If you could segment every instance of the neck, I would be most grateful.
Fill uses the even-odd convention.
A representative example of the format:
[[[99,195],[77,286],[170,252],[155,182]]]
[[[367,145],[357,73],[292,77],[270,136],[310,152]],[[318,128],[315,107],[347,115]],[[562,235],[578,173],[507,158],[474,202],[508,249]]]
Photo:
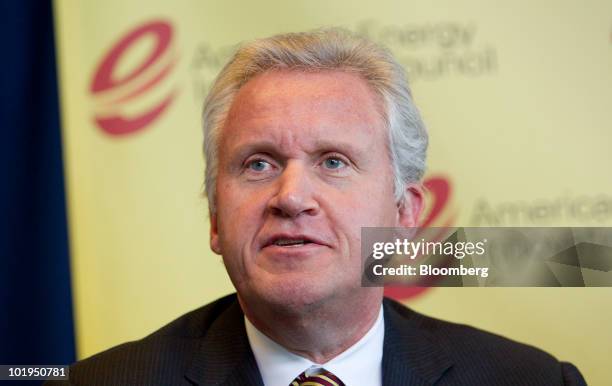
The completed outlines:
[[[239,301],[246,316],[257,329],[289,351],[306,358],[315,363],[322,364],[327,362],[342,353],[362,338],[374,324],[378,316],[382,300],[382,288],[359,288],[350,299],[331,299],[314,306],[303,307],[299,309],[283,307],[262,302],[258,302],[253,308],[246,305],[254,302],[247,302],[239,295]]]

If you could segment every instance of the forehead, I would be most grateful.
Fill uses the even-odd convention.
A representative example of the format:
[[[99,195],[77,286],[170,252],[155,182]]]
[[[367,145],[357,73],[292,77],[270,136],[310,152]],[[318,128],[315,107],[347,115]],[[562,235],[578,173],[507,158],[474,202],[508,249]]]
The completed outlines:
[[[373,138],[382,137],[386,138],[382,116],[382,106],[381,99],[359,75],[343,71],[333,70],[314,72],[307,72],[291,70],[275,70],[260,74],[248,81],[238,92],[231,106],[222,134],[222,143],[230,142],[234,143],[260,139],[282,142],[284,146],[292,146],[298,140],[302,144],[324,140],[339,140],[369,145]]]

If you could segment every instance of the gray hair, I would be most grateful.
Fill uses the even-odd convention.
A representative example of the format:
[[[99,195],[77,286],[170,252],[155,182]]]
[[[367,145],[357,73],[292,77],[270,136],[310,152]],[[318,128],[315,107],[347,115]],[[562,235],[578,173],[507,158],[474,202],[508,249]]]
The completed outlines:
[[[307,32],[282,34],[254,41],[241,46],[217,76],[205,101],[203,110],[204,152],[206,164],[205,179],[205,192],[208,198],[211,214],[216,212],[215,192],[218,169],[218,149],[220,134],[235,96],[240,88],[253,77],[269,70],[286,69],[302,71],[340,70],[355,73],[362,77],[381,98],[384,104],[383,118],[389,130],[389,154],[394,173],[394,190],[396,202],[402,202],[407,184],[419,181],[424,174],[428,135],[418,110],[414,104],[404,70],[388,50],[362,37],[358,37],[343,29],[330,28]]]

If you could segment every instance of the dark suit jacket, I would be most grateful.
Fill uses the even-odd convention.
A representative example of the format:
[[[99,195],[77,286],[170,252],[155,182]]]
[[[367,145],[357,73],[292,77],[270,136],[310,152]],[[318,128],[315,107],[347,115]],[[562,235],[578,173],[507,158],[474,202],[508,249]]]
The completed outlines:
[[[510,385],[515,386],[538,385],[586,385],[584,379],[573,365],[560,362],[550,355],[533,347],[467,326],[442,321],[421,315],[392,300],[384,299],[385,332],[382,369],[384,385]],[[243,314],[235,295],[230,295],[189,313],[141,340],[121,345],[76,363],[70,367],[70,382],[48,382],[48,385],[133,385],[225,385],[262,385],[262,380],[245,332]]]

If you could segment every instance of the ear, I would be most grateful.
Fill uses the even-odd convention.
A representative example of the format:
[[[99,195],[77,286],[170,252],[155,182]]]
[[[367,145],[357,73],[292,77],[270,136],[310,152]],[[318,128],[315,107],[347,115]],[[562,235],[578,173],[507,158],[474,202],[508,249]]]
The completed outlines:
[[[398,227],[416,227],[420,225],[420,217],[424,207],[424,193],[423,186],[419,183],[414,183],[406,186],[403,199],[398,204]]]
[[[211,250],[217,254],[221,255],[221,250],[219,240],[218,228],[217,219],[217,215],[213,213],[209,213],[210,223],[210,244]]]

